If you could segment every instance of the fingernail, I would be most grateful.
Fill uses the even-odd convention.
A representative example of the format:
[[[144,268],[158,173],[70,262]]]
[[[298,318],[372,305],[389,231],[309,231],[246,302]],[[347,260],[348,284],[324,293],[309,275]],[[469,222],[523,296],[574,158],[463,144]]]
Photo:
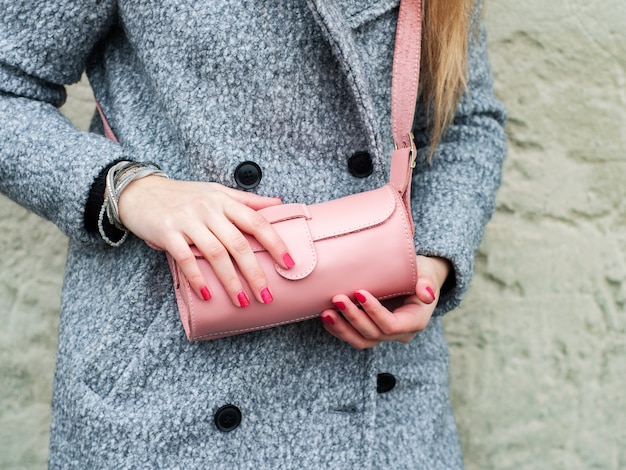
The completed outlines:
[[[263,303],[267,304],[272,302],[273,301],[273,297],[271,293],[267,287],[266,287],[261,290],[260,294],[263,301]]]
[[[434,292],[431,287],[426,287],[426,291],[431,295],[433,303],[436,299],[436,297]]]
[[[246,307],[251,304],[247,296],[244,291],[242,291],[237,294],[237,297],[241,307]]]
[[[366,297],[362,294],[358,292],[354,293],[355,297],[360,304],[364,304],[366,301]]]
[[[334,319],[333,321],[332,317],[326,315],[322,315],[324,316],[321,316],[321,320],[325,323],[331,326],[335,324]]]
[[[211,295],[210,292],[206,286],[204,287],[202,287],[200,291],[201,293],[202,298],[206,301],[211,299]]]
[[[283,260],[288,269],[290,269],[294,267],[295,266],[295,262],[294,261],[289,253],[285,253],[283,256]]]
[[[343,311],[347,308],[346,307],[345,303],[339,301],[337,302],[333,302],[334,305],[338,310]]]

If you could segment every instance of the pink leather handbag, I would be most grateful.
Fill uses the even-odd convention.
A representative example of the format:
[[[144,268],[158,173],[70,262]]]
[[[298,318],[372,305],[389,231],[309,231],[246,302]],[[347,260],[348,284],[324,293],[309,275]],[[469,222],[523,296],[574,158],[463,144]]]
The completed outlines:
[[[415,165],[416,151],[411,132],[419,81],[422,10],[420,0],[402,0],[398,17],[392,79],[392,128],[397,150],[392,153],[390,182],[381,188],[314,205],[288,204],[263,209],[259,211],[273,226],[286,243],[295,262],[295,268],[284,270],[276,265],[263,247],[253,237],[247,237],[271,286],[274,301],[268,304],[259,303],[251,293],[247,284],[243,281],[251,304],[244,308],[234,306],[207,261],[194,249],[202,272],[212,289],[212,297],[208,302],[197,297],[175,260],[168,255],[181,320],[188,339],[193,341],[214,339],[318,317],[324,309],[334,308],[331,302],[333,296],[341,293],[351,296],[357,289],[365,289],[381,300],[413,294],[418,279],[413,234],[414,230],[410,207],[410,186],[412,169]]]

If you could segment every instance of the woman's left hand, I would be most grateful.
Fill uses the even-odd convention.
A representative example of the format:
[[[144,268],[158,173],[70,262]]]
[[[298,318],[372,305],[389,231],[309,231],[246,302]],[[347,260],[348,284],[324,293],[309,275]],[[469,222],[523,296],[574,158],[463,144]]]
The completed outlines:
[[[355,291],[358,306],[346,295],[333,296],[333,303],[339,312],[330,309],[323,312],[321,318],[325,329],[331,334],[358,349],[371,348],[385,341],[396,341],[406,343],[412,340],[416,334],[426,328],[438,302],[441,288],[451,269],[450,262],[442,258],[417,256],[418,278],[414,295],[406,297],[400,306],[391,311],[384,306],[366,290]]]

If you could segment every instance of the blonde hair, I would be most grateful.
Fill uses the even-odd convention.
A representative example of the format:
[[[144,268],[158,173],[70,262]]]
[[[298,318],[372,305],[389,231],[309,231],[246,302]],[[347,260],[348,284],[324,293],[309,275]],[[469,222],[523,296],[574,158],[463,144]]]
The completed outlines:
[[[422,98],[428,109],[428,126],[431,136],[431,156],[453,118],[460,99],[467,90],[466,76],[467,72],[467,60],[470,28],[473,0],[423,0],[424,16],[422,50]]]

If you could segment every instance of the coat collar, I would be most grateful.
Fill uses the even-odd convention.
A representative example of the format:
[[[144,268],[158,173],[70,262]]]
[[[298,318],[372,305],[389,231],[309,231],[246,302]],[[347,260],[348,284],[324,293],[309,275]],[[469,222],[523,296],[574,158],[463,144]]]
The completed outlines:
[[[362,122],[372,149],[378,155],[382,155],[382,145],[373,104],[365,74],[361,63],[362,57],[358,52],[353,33],[355,29],[398,6],[400,0],[307,0],[307,3],[324,35],[329,42],[334,53],[347,79],[350,89],[357,103],[359,111],[359,117]]]
[[[351,28],[355,29],[370,21],[375,19],[385,13],[399,6],[400,0],[319,0],[323,3],[332,3],[336,5],[340,11],[346,22]]]

